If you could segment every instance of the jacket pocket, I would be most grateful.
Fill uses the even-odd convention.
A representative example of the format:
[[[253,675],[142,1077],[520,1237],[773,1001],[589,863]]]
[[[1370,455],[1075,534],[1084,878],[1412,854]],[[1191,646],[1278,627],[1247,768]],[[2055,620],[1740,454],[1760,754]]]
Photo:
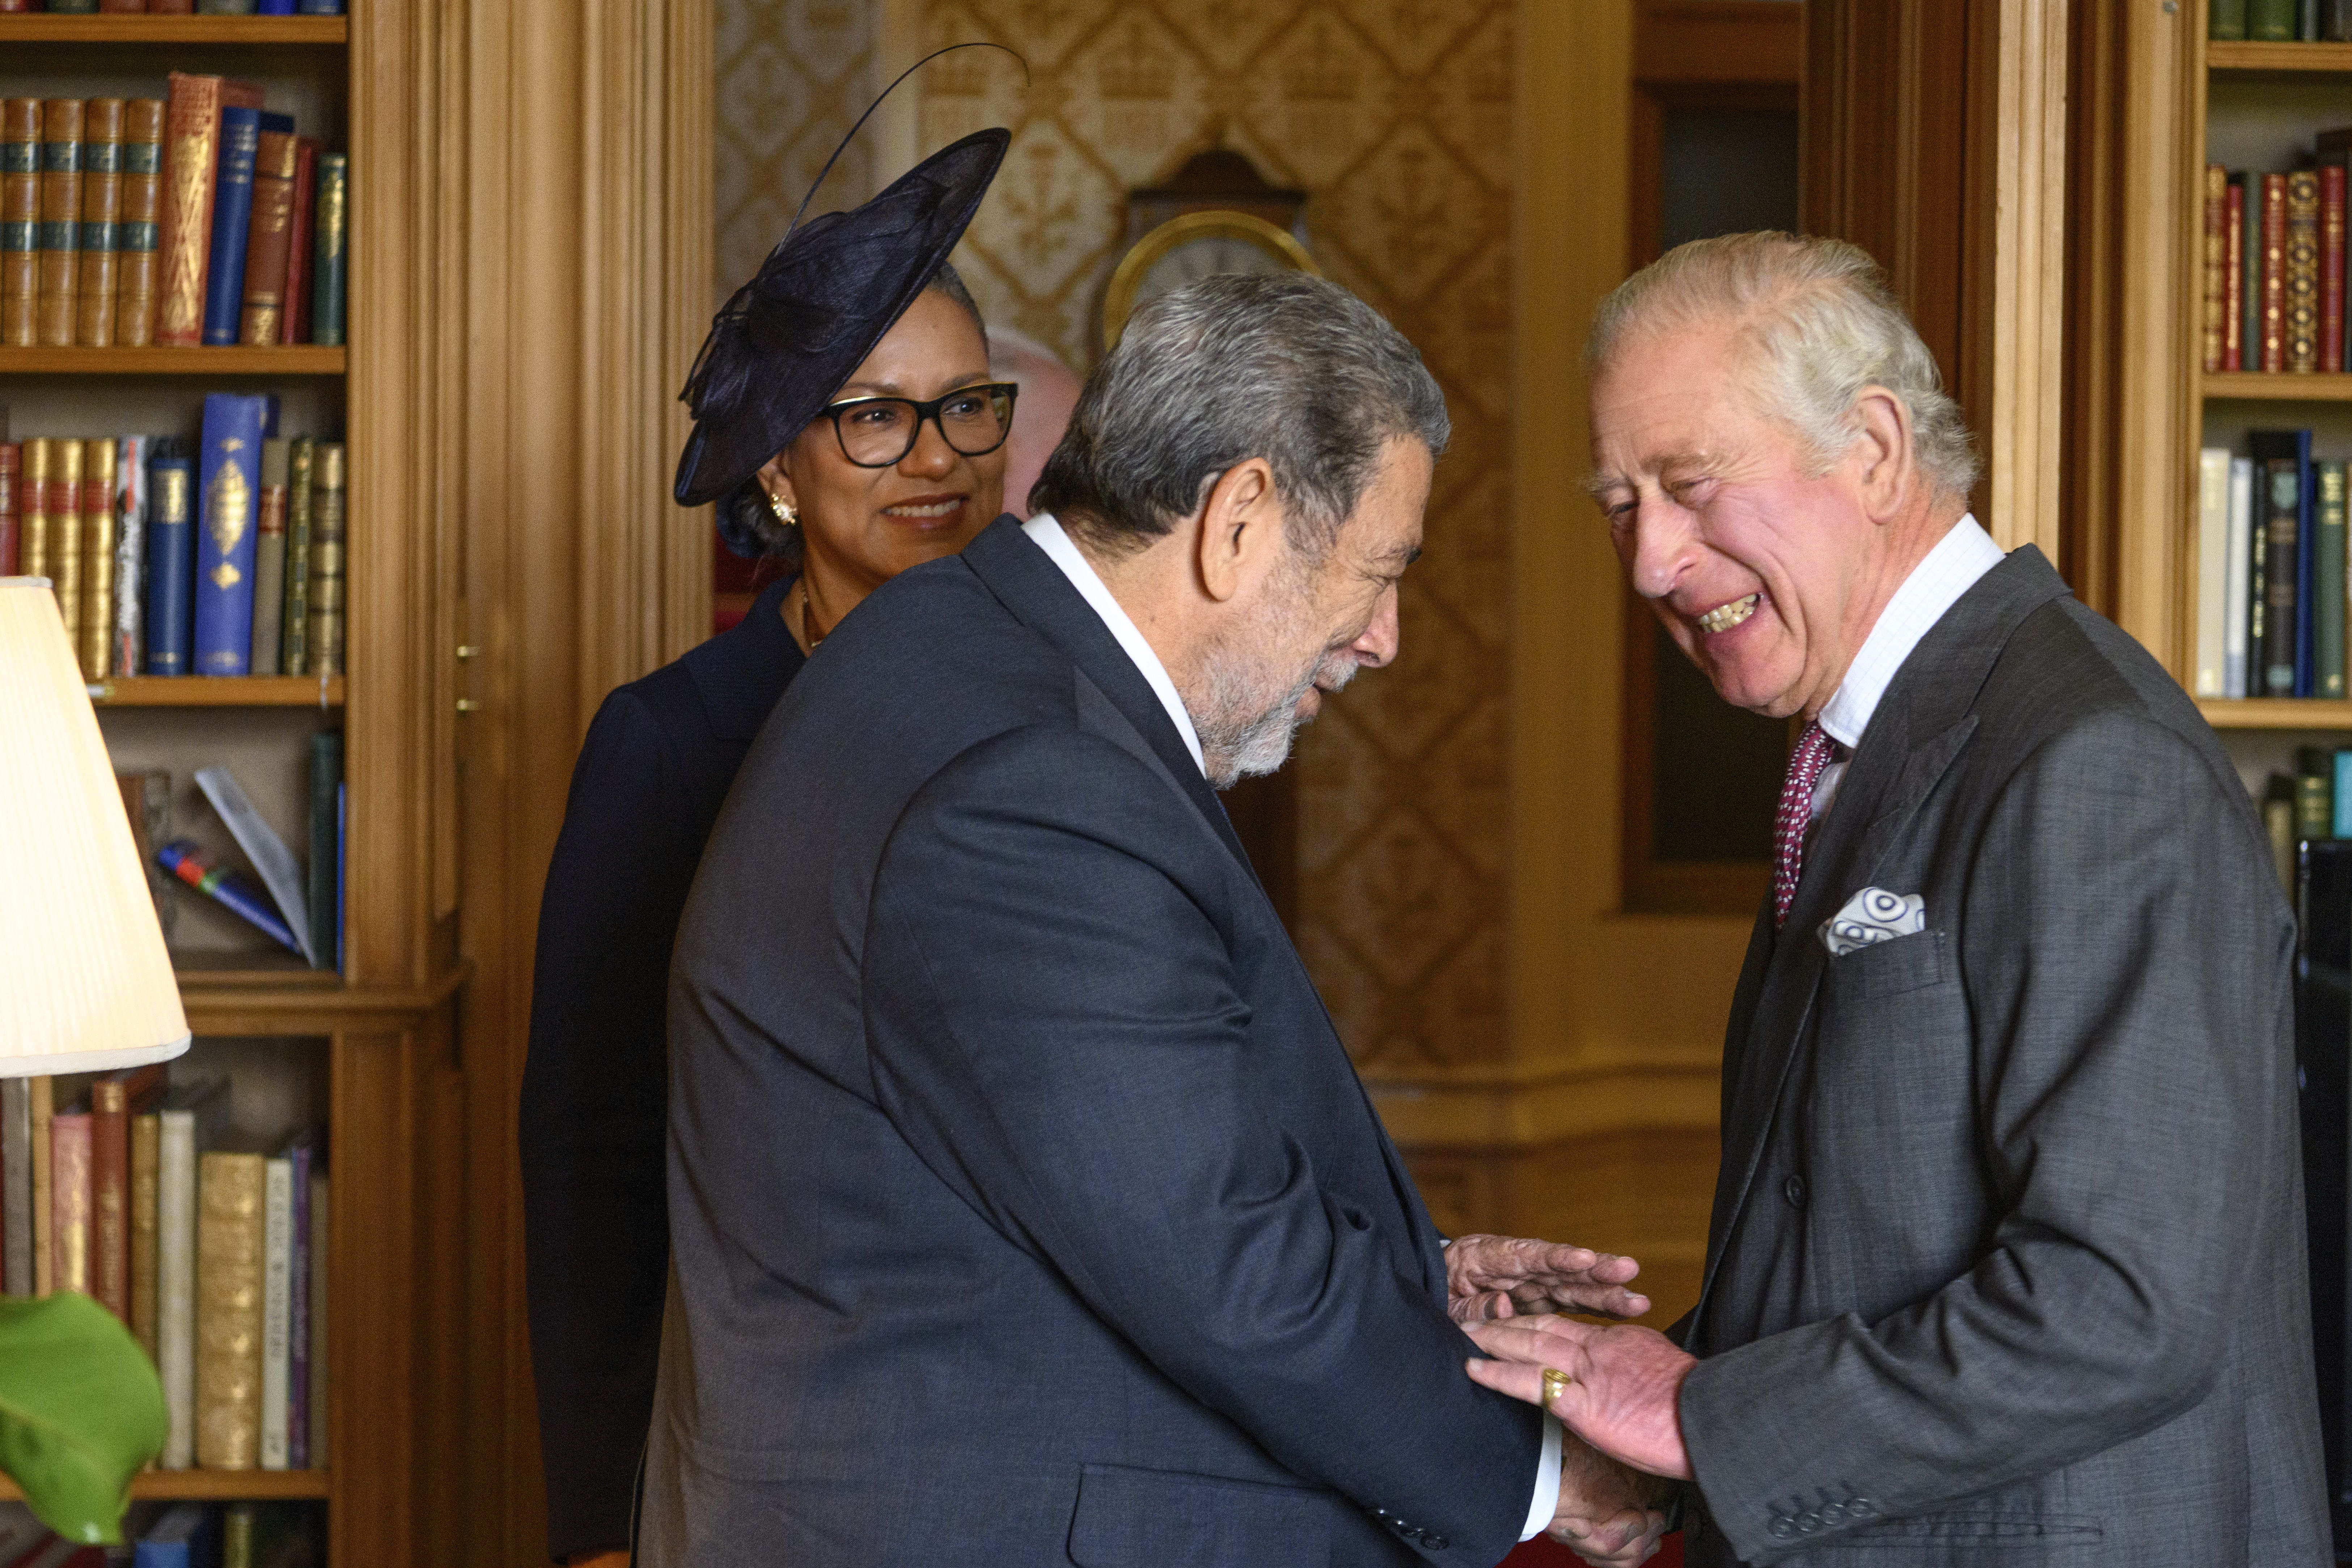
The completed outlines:
[[[1851,1000],[1901,994],[1935,985],[1956,974],[1946,952],[1947,938],[1943,931],[1930,929],[1866,946],[1829,960],[1828,984],[1832,993]]]
[[[1080,1568],[1260,1568],[1277,1563],[1286,1568],[1318,1568],[1330,1562],[1330,1497],[1303,1489],[1196,1474],[1100,1465],[1084,1466],[1069,1540],[1069,1557]]]

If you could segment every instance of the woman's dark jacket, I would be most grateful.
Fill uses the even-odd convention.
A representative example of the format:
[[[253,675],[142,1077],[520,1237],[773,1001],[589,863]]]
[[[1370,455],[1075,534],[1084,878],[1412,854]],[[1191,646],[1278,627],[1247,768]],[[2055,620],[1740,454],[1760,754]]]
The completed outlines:
[[[539,925],[529,1051],[519,1107],[530,1328],[547,1488],[551,1556],[626,1547],[635,1472],[650,1415],[669,1249],[665,1191],[667,979],[677,927],[707,838],[749,745],[803,660],[778,613],[789,579],[768,587],[741,624],[607,697],[592,723],[572,778],[567,810],[548,874]]]

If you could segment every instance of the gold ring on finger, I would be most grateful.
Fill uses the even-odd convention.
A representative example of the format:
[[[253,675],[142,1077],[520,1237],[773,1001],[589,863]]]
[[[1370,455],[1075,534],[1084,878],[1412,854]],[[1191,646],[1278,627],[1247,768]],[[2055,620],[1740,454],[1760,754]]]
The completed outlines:
[[[1566,1373],[1548,1367],[1543,1370],[1541,1382],[1544,1402],[1547,1406],[1560,1398],[1573,1381]]]

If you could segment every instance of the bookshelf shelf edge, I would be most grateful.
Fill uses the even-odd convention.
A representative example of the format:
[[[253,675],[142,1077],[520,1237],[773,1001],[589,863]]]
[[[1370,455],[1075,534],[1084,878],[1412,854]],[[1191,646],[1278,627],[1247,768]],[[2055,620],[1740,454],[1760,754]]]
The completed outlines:
[[[349,40],[347,16],[99,16],[76,15],[14,14],[0,17],[0,42],[134,44],[219,44],[247,46],[342,46]]]

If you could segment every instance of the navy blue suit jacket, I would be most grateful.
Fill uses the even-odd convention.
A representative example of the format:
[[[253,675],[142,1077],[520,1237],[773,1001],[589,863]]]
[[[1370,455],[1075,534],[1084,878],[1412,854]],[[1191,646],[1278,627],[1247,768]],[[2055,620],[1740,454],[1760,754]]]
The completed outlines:
[[[649,1449],[640,1561],[653,1564],[1076,1563],[1085,1568],[1438,1563],[1483,1568],[1507,1554],[1525,1521],[1542,1438],[1538,1412],[1473,1385],[1462,1368],[1474,1348],[1447,1319],[1441,1242],[1214,796],[1144,679],[1069,582],[1008,517],[964,551],[893,579],[825,644],[754,743],[718,825],[681,925],[671,984],[671,1229],[676,1262]]]
[[[606,698],[592,723],[573,775],[565,818],[548,873],[539,928],[529,1051],[520,1108],[529,1316],[548,1497],[552,1556],[625,1546],[635,1475],[651,1405],[668,1247],[662,1138],[667,1114],[664,1006],[672,942],[705,841],[751,742],[804,659],[777,613],[790,578],[769,587],[742,623]]]

